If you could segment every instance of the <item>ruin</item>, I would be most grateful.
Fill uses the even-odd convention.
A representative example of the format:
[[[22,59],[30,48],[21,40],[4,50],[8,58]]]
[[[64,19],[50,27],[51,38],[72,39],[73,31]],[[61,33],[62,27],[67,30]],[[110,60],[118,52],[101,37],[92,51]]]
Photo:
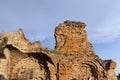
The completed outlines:
[[[42,47],[41,43],[38,41],[32,43],[27,39],[26,38],[22,29],[19,29],[16,33],[10,32],[4,32],[0,34],[0,80],[117,80],[117,78],[114,71],[116,67],[116,63],[112,60],[103,60],[97,55],[95,53],[93,49],[92,45],[88,40],[85,28],[86,24],[82,22],[68,21],[68,20],[56,26],[54,35],[56,40],[56,45],[54,50],[50,50]]]

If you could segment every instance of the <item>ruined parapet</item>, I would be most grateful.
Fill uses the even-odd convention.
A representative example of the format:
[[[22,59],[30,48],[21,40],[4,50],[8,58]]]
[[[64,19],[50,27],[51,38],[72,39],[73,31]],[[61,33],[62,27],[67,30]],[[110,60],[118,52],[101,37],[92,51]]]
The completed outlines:
[[[23,29],[19,29],[16,33],[10,32],[4,32],[0,34],[0,65],[0,73],[5,79],[10,80],[28,80],[30,79],[35,80],[35,79],[39,80],[43,80],[50,79],[50,72],[48,66],[48,62],[50,67],[55,67],[53,62],[51,58],[47,54],[51,52],[47,50],[42,47],[39,41],[34,42],[32,43],[27,39],[26,39],[22,30]],[[54,69],[55,71],[55,68]]]
[[[92,50],[91,44],[89,43],[85,29],[86,24],[82,22],[69,21],[65,21],[65,22],[57,26],[55,30],[56,45],[55,47],[56,49],[64,53],[71,54],[80,54],[84,53],[84,55],[87,51]]]
[[[115,77],[114,71],[116,67],[116,63],[112,60],[103,60],[97,55],[95,53],[92,46],[87,37],[87,34],[85,28],[86,24],[82,22],[68,21],[64,21],[66,22],[62,23],[55,28],[55,35],[56,43],[55,50],[51,50],[43,48],[39,41],[32,43],[27,39],[26,39],[22,30],[23,29],[19,29],[16,33],[10,32],[4,32],[0,34],[0,62],[1,60],[0,67],[0,75],[1,73],[0,79],[4,78],[8,80],[54,80],[117,80],[116,75]]]
[[[104,61],[95,54],[93,48],[91,44],[88,40],[87,35],[85,28],[86,24],[82,22],[69,21],[69,20],[62,23],[56,27],[55,32],[56,44],[55,49],[60,52],[63,53],[62,59],[60,59],[59,64],[59,79],[62,80],[109,80],[117,80],[114,71],[115,67],[111,69],[111,65],[116,65],[112,63],[111,62],[110,64],[108,60],[107,62],[106,60],[106,64],[105,63]],[[105,66],[103,65],[107,65],[107,64],[109,63],[108,67],[109,67],[108,71]]]
[[[114,71],[117,65],[115,61],[111,60],[104,60],[103,65],[104,63],[105,72],[106,70],[107,78],[110,80],[117,80],[117,78],[118,77],[114,76],[115,75]]]
[[[24,34],[22,30],[23,29],[19,29],[16,33],[10,32],[4,32],[0,34],[0,38],[2,43],[1,46],[10,45],[11,45],[16,48],[18,49],[22,52],[26,53],[33,52],[40,52],[40,50],[42,47],[40,42],[38,41],[37,41],[33,43],[29,42],[29,40],[25,38]]]

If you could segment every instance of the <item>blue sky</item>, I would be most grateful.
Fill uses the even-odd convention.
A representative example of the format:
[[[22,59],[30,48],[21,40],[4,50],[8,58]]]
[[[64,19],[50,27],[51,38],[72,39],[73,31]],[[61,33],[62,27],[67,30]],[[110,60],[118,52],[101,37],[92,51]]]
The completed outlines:
[[[116,73],[120,72],[120,58],[119,60],[120,54],[120,4],[120,0],[58,0],[60,1],[56,0],[0,0],[0,32],[11,31],[15,32],[19,29],[17,28],[21,28],[24,30],[25,34],[30,41],[34,41],[38,40],[41,41],[42,45],[45,47],[54,48],[55,43],[54,36],[54,32],[55,26],[56,26],[66,20],[72,20],[84,22],[87,24],[86,28],[88,35],[88,37],[90,41],[93,45],[96,53],[98,55],[103,59],[112,59],[116,61],[118,66],[117,65]]]

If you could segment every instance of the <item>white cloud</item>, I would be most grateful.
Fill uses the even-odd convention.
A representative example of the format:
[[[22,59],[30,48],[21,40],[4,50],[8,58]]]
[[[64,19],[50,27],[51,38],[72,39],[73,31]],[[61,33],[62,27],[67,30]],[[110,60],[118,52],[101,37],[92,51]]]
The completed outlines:
[[[114,5],[113,11],[112,9],[110,14],[109,12],[107,17],[106,15],[106,19],[105,17],[101,22],[102,23],[97,25],[99,26],[95,26],[97,27],[91,29],[91,31],[88,31],[89,35],[89,40],[90,38],[91,42],[96,43],[106,43],[113,42],[120,39],[120,10],[117,9],[119,8],[115,8],[119,6],[117,4],[115,7]]]
[[[90,37],[89,37],[91,41],[93,41],[95,43],[103,43],[117,41],[115,40],[120,39],[120,24],[115,23],[117,22],[113,22],[111,23],[109,22],[105,24],[104,23],[98,27],[93,29],[90,33]]]

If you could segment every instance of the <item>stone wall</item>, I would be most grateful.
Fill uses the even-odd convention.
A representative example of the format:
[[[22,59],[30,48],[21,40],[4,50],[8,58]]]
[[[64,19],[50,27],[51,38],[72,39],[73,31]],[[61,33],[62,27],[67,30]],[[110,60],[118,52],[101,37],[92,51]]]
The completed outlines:
[[[1,79],[3,76],[1,75],[4,75],[4,78],[7,78],[7,60],[5,59],[0,59],[0,76],[1,74],[0,79],[1,80]]]
[[[4,79],[11,80],[117,80],[116,76],[114,71],[116,67],[116,63],[112,60],[103,60],[97,55],[95,53],[93,49],[92,45],[88,40],[85,28],[86,24],[82,22],[69,21],[65,21],[65,22],[58,25],[55,29],[55,33],[56,45],[54,50],[50,50],[42,47],[42,46],[39,41],[33,42],[34,43],[29,42],[29,40],[25,38],[23,31],[20,28],[16,33],[10,32],[4,32],[0,34],[0,80],[6,80]],[[4,58],[1,57],[4,56]]]

